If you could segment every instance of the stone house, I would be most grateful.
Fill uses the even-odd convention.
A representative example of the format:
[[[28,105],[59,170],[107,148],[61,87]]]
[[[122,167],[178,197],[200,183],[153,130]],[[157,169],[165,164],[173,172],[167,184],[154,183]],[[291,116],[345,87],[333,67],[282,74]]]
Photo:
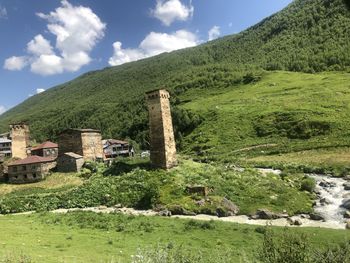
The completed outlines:
[[[59,146],[59,157],[67,153],[74,153],[83,156],[85,161],[99,161],[103,160],[103,152],[102,139],[100,131],[91,129],[68,129],[59,134],[58,144]]]
[[[79,172],[82,168],[84,164],[84,160],[83,156],[70,152],[66,153],[65,153],[58,158],[57,163],[57,168],[59,172],[67,173],[72,172]]]
[[[57,158],[58,154],[58,144],[48,141],[47,141],[31,149],[31,154],[34,155],[44,157],[48,157]]]
[[[24,159],[12,162],[8,166],[8,179],[10,183],[18,184],[25,183],[30,183],[37,182],[42,180],[49,174],[50,170],[56,167],[56,162],[54,158],[50,157],[31,156]]]
[[[125,157],[133,157],[135,152],[133,148],[128,142],[119,140],[112,139],[102,140],[104,155],[107,158],[115,158],[120,156]]]

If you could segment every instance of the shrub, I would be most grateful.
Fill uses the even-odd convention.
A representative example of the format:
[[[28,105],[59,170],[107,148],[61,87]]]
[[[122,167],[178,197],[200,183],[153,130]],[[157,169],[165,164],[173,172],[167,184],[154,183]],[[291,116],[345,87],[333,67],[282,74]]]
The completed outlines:
[[[292,230],[286,228],[281,232],[274,231],[269,227],[266,226],[262,245],[258,254],[258,259],[263,263],[336,263],[350,263],[350,244],[347,242],[340,244],[336,244],[332,247],[327,247],[326,249],[318,248],[313,248],[307,236],[302,233],[293,233]]]
[[[307,177],[302,180],[300,189],[303,191],[307,191],[311,193],[314,191],[316,185],[316,181],[313,178]]]
[[[135,255],[132,256],[131,263],[189,263],[233,263],[237,261],[233,258],[233,253],[222,248],[221,247],[219,252],[214,250],[210,255],[204,255],[202,251],[194,251],[191,249],[181,246],[175,246],[171,243],[168,245],[158,245],[158,246],[145,249],[138,249]]]
[[[264,263],[311,263],[310,258],[310,251],[309,244],[307,236],[293,233],[286,228],[282,234],[277,234],[268,227],[265,232],[261,249],[259,253],[259,259]]]

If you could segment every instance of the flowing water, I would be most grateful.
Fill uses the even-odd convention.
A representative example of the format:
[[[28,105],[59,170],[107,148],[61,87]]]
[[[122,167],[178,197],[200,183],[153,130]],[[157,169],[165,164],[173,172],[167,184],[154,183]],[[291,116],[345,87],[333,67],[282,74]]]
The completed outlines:
[[[344,189],[344,185],[348,182],[341,178],[335,178],[329,177],[322,175],[308,175],[315,179],[317,184],[315,190],[318,195],[318,199],[314,208],[315,212],[319,214],[324,217],[325,221],[333,224],[344,224],[344,214],[346,211],[346,209],[342,207],[343,202],[349,198],[350,196],[350,191]],[[348,198],[345,196],[349,196]]]
[[[341,178],[336,178],[324,175],[307,174],[308,177],[314,178],[316,182],[316,186],[315,191],[317,193],[317,197],[316,204],[314,208],[314,213],[319,215],[324,218],[323,222],[319,221],[320,225],[324,223],[326,225],[330,227],[340,228],[344,228],[346,220],[344,217],[344,213],[348,210],[342,207],[342,205],[345,201],[350,200],[350,190],[345,190],[344,184],[350,184],[350,182],[345,180]],[[281,173],[281,170],[265,169],[259,169],[257,170],[263,174],[272,173],[277,175]]]

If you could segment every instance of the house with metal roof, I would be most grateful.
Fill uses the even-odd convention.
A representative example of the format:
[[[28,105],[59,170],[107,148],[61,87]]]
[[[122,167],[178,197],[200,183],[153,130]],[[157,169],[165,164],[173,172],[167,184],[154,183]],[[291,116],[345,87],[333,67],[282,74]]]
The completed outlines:
[[[5,157],[11,157],[12,155],[11,147],[12,145],[12,140],[7,137],[3,136],[5,137],[0,137],[0,156]]]
[[[113,139],[108,139],[102,141],[105,158],[114,158],[122,156],[123,157],[130,157],[134,156],[134,150],[132,146],[126,141],[117,140]]]

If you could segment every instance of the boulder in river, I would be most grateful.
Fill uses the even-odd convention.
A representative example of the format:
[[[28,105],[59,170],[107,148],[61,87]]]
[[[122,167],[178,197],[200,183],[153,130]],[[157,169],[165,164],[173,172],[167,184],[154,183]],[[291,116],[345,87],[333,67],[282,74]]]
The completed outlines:
[[[336,184],[334,182],[330,182],[325,180],[323,180],[319,183],[319,187],[320,186],[324,188],[331,188],[336,187]]]
[[[343,184],[344,188],[344,190],[349,191],[350,189],[350,182],[347,182]]]
[[[320,215],[315,213],[311,213],[310,215],[310,219],[316,221],[324,221],[325,220],[323,216]]]
[[[320,198],[320,203],[323,205],[327,205],[333,203],[331,201],[326,198],[322,198],[321,200]]]
[[[350,199],[345,199],[347,200],[344,200],[341,206],[342,207],[346,209],[350,210]]]
[[[350,211],[345,211],[343,217],[344,215],[344,218],[350,219]]]

